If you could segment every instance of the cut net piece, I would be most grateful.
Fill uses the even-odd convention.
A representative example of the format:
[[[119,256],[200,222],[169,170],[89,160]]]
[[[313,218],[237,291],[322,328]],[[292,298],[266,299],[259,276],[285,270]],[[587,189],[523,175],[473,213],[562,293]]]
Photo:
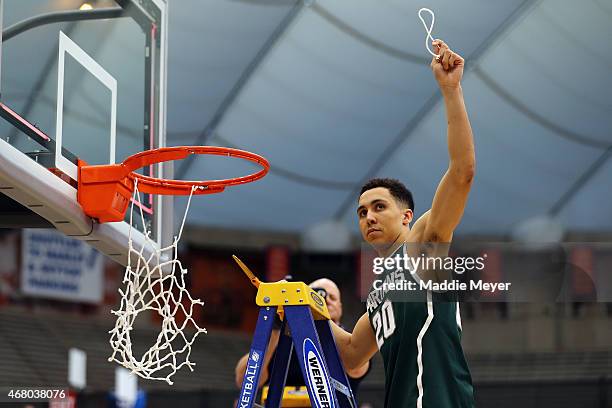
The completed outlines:
[[[202,307],[204,303],[198,299],[193,299],[185,286],[185,276],[188,272],[178,259],[178,247],[193,194],[199,187],[192,188],[179,233],[174,239],[172,245],[156,250],[145,222],[136,179],[130,213],[130,226],[128,243],[129,257],[123,280],[124,288],[119,290],[121,297],[120,309],[112,312],[117,318],[115,326],[110,332],[110,343],[113,351],[108,361],[114,361],[145,379],[162,380],[172,385],[171,377],[184,366],[193,371],[194,362],[190,361],[191,347],[200,333],[206,333],[206,329],[199,327],[193,318],[194,307]],[[132,333],[134,323],[139,314],[146,311],[157,312],[162,320],[162,326],[154,344],[139,358],[134,355]],[[136,201],[139,207],[145,238],[142,248],[134,249],[131,233],[133,227],[132,218]],[[143,254],[148,245],[151,254],[147,259]]]

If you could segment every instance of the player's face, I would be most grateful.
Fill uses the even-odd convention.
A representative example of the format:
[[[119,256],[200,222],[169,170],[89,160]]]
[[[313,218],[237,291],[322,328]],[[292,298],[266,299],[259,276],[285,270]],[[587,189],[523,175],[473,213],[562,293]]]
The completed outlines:
[[[360,196],[357,212],[361,234],[365,241],[373,245],[378,245],[387,246],[393,244],[406,229],[411,219],[411,210],[402,209],[386,187],[378,187],[366,191]]]

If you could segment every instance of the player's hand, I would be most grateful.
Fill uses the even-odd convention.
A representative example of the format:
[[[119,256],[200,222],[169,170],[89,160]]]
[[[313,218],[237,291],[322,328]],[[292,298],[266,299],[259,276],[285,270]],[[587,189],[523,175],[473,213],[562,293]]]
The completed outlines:
[[[460,82],[462,78],[464,69],[464,59],[458,54],[452,51],[442,40],[437,39],[432,42],[434,52],[440,56],[437,58],[432,58],[431,65],[436,80],[442,90],[456,88],[460,86]]]

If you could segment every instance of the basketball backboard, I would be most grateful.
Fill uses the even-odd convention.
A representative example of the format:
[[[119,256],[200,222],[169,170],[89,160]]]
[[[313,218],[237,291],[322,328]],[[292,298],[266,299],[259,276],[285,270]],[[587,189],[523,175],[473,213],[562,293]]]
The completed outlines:
[[[108,164],[123,161],[126,157],[141,151],[165,146],[166,71],[167,51],[167,0],[101,0],[88,2],[93,8],[89,11],[83,1],[71,0],[54,1],[48,0],[0,0],[2,36],[0,67],[0,186],[2,193],[0,223],[4,226],[52,226],[68,235],[85,240],[105,254],[122,263],[126,262],[128,224],[124,222],[100,224],[84,215],[76,199],[77,158],[92,164]],[[153,195],[141,198],[148,231],[159,246],[172,235],[172,210],[166,206],[172,201]],[[151,166],[142,170],[143,174],[158,177],[172,177],[159,166]],[[143,236],[133,236],[137,241]]]

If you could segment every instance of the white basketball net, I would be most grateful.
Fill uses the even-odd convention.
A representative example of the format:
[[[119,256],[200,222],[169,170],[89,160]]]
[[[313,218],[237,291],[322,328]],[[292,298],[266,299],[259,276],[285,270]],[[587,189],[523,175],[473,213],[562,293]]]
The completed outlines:
[[[165,248],[157,249],[146,226],[136,179],[130,213],[130,224],[128,244],[129,252],[127,265],[123,281],[124,289],[119,289],[121,300],[120,309],[112,312],[117,318],[115,326],[110,332],[110,342],[113,352],[108,361],[114,361],[145,379],[163,380],[172,385],[171,377],[185,365],[192,371],[195,364],[189,360],[192,346],[197,336],[202,332],[206,333],[206,329],[199,327],[193,318],[194,306],[203,306],[203,302],[198,299],[193,299],[185,287],[184,275],[188,272],[177,258],[178,254],[178,243],[181,237],[193,193],[198,187],[192,188],[178,236],[174,237],[173,243]],[[134,322],[140,313],[146,311],[159,314],[162,320],[162,327],[155,342],[139,359],[133,353],[131,335]],[[140,211],[141,219],[144,230],[145,242],[141,248],[135,250],[132,239],[132,217],[136,201]],[[180,324],[175,318],[179,310],[184,320]],[[151,249],[151,256],[145,257],[145,248]]]

